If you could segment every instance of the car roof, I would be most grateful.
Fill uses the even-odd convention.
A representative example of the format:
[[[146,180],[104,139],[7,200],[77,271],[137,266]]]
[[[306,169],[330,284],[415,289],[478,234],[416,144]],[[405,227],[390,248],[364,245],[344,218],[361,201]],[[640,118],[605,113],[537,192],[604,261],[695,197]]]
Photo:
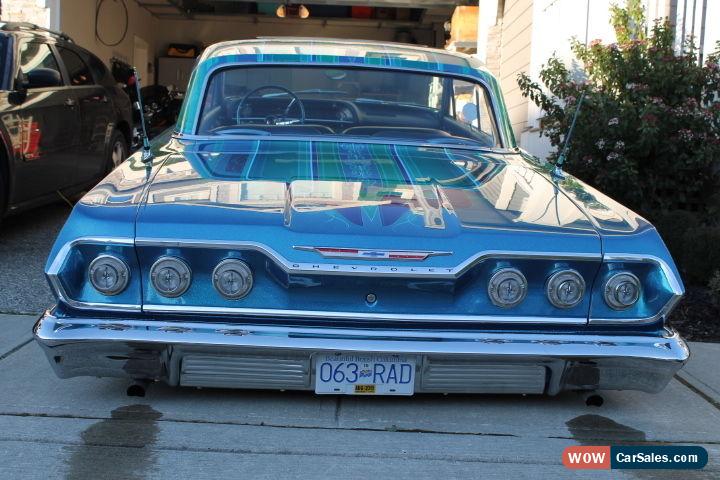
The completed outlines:
[[[0,22],[0,32],[4,32],[39,38],[46,39],[52,39],[69,43],[74,43],[71,37],[64,33],[52,30],[27,22]]]
[[[395,57],[407,60],[459,66],[464,67],[481,68],[483,64],[479,60],[466,54],[451,52],[439,49],[409,44],[363,40],[303,37],[260,37],[253,39],[222,42],[210,46],[203,53],[199,61],[230,55],[300,55],[346,57],[381,58]]]

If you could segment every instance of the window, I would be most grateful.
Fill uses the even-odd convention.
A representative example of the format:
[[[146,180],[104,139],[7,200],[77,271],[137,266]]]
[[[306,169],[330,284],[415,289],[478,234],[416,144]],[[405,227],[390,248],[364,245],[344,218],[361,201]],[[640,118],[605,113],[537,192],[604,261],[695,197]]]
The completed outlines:
[[[21,43],[20,52],[20,69],[23,75],[26,75],[34,70],[43,69],[55,71],[60,78],[60,70],[57,62],[50,48],[47,44],[31,42]]]
[[[368,136],[379,139],[437,144],[469,145],[493,148],[498,144],[488,103],[489,94],[480,84],[456,79],[447,75],[400,70],[336,66],[332,68],[297,66],[228,67],[213,74],[207,85],[197,131],[201,135],[279,135]]]
[[[94,83],[93,78],[88,67],[78,54],[68,49],[59,47],[58,50],[68,72],[70,81],[70,85],[74,86],[91,85]]]
[[[490,138],[494,138],[494,127],[487,97],[483,88],[476,84],[460,80],[453,80],[453,98],[450,107],[451,109],[450,116],[460,123]]]
[[[110,73],[105,65],[100,59],[93,55],[81,52],[81,55],[83,59],[87,64],[89,66],[96,83],[104,85],[113,85],[115,82]]]
[[[8,47],[9,41],[8,36],[0,34],[0,89],[4,89],[4,86],[13,74],[12,69],[12,56],[8,57]]]

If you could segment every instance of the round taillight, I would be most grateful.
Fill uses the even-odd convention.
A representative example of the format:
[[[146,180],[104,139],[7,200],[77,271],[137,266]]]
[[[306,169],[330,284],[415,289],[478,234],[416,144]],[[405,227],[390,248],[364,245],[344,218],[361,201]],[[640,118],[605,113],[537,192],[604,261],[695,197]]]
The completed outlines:
[[[546,287],[546,292],[548,299],[555,307],[564,309],[571,308],[577,305],[582,301],[585,290],[585,282],[582,276],[576,270],[563,270],[555,273],[548,279]]]
[[[218,264],[215,268],[212,275],[213,284],[216,290],[224,297],[228,299],[234,300],[242,298],[247,295],[252,288],[253,284],[253,277],[251,269],[245,262],[235,259],[225,259]]]
[[[621,272],[613,275],[606,281],[604,289],[604,298],[607,305],[616,310],[623,310],[631,307],[639,300],[641,292],[641,284],[638,278],[634,275],[628,272]]]
[[[88,270],[89,281],[96,290],[105,295],[111,296],[121,293],[126,287],[129,281],[130,273],[129,268],[125,262],[119,258],[113,255],[103,254],[94,259],[91,263]]]
[[[527,294],[527,282],[525,277],[519,270],[512,268],[504,268],[494,273],[491,278],[488,284],[488,294],[493,304],[500,307],[507,308],[514,307],[523,301]]]
[[[182,260],[176,257],[166,256],[158,259],[152,266],[150,271],[151,281],[156,291],[161,295],[167,297],[177,297],[185,293],[191,284],[192,274],[188,265]]]

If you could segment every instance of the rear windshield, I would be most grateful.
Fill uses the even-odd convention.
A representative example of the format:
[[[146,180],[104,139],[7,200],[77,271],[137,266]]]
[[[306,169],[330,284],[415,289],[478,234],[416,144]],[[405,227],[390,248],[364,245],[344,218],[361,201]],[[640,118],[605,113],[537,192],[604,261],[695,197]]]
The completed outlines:
[[[237,67],[219,71],[212,76],[207,86],[197,133],[203,135],[255,135],[264,137],[278,135],[309,136],[372,137],[376,139],[406,140],[440,144],[466,144],[493,147],[497,145],[496,129],[487,91],[479,84],[447,76],[411,72],[373,69],[273,66],[269,67]]]

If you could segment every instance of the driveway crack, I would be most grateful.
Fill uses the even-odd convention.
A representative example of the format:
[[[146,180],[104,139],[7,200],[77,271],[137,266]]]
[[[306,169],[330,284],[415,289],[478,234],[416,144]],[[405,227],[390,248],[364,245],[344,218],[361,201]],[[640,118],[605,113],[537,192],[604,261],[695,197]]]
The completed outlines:
[[[5,359],[11,355],[15,353],[33,341],[32,337],[2,354],[0,354],[0,361],[4,360]]]
[[[716,400],[698,388],[687,380],[678,375],[675,375],[675,379],[679,381],[682,384],[718,410],[720,410],[720,402]]]

